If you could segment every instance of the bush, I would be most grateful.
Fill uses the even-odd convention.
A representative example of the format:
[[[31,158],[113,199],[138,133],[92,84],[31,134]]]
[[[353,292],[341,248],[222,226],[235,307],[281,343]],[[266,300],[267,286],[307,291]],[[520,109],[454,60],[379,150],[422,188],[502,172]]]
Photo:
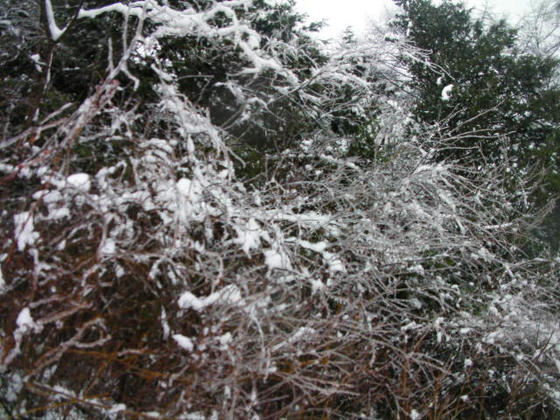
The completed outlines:
[[[234,157],[226,146],[227,135],[178,91],[173,76],[157,65],[159,99],[145,115],[128,102],[118,106],[116,98],[132,92],[116,82],[117,70],[55,130],[46,131],[39,143],[4,141],[1,221],[8,236],[1,248],[1,310],[2,415],[17,418],[328,418],[547,417],[557,415],[558,348],[556,283],[559,261],[542,255],[531,259],[521,250],[534,217],[524,199],[528,187],[520,182],[512,194],[505,167],[480,168],[433,162],[434,153],[421,138],[395,144],[382,162],[347,156],[347,142],[321,130],[297,146],[272,156],[274,171],[255,184],[244,183],[234,174]],[[94,165],[83,161],[82,148],[104,151],[119,138],[119,147]],[[157,128],[151,129],[138,122],[151,120]]]

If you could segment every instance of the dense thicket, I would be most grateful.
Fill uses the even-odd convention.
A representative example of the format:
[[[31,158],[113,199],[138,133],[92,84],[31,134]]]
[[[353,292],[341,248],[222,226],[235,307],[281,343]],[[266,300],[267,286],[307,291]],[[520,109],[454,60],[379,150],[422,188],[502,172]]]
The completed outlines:
[[[290,3],[253,0],[203,1],[70,2],[3,2],[2,39],[12,53],[0,53],[2,129],[0,144],[0,221],[5,237],[0,246],[0,416],[12,418],[233,418],[550,418],[559,414],[560,354],[557,284],[559,261],[545,253],[527,255],[540,211],[529,197],[541,185],[527,175],[513,177],[515,158],[484,161],[485,154],[448,155],[450,136],[435,119],[430,125],[418,120],[423,94],[416,69],[437,78],[443,66],[404,35],[372,31],[368,40],[347,39],[328,49],[311,37]],[[489,128],[485,138],[504,155],[517,156],[507,135]],[[452,131],[461,139],[460,122]]]

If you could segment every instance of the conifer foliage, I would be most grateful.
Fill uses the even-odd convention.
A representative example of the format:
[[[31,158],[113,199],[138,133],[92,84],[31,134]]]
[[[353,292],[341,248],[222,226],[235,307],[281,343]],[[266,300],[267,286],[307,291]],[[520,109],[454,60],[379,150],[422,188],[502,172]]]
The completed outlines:
[[[22,71],[6,74],[10,84],[2,86],[3,130],[0,145],[0,222],[5,235],[0,247],[0,415],[10,418],[154,419],[407,418],[549,417],[558,414],[560,343],[556,279],[560,262],[546,254],[527,257],[528,234],[536,216],[528,197],[534,185],[529,179],[505,179],[511,161],[480,167],[478,161],[449,162],[438,160],[438,131],[426,127],[409,136],[413,110],[405,81],[411,78],[398,57],[433,69],[425,53],[400,37],[373,36],[367,41],[353,41],[352,49],[328,50],[302,27],[291,2],[239,0],[211,1],[59,2],[42,0],[34,2],[7,2],[4,39],[24,45],[17,57],[0,55],[3,74],[15,59]],[[87,49],[70,42],[86,32],[103,33],[100,56],[79,55]],[[68,71],[81,81],[71,89],[62,82]],[[17,38],[29,28],[37,38]],[[75,57],[60,57],[62,51],[76,51]],[[258,165],[249,151],[260,153]]]
[[[404,0],[396,2],[402,5],[402,11],[394,21],[395,29],[406,34],[410,42],[427,52],[432,63],[439,68],[439,76],[425,66],[411,61],[408,67],[413,76],[411,85],[416,89],[419,98],[414,107],[415,118],[422,123],[439,126],[443,137],[448,136],[449,148],[443,157],[460,159],[483,155],[486,165],[504,158],[501,143],[494,140],[501,135],[509,140],[508,152],[519,173],[525,176],[529,167],[538,164],[548,172],[549,191],[555,194],[557,190],[557,147],[560,91],[556,82],[557,56],[534,53],[518,43],[518,32],[504,20],[478,19],[464,4],[445,1],[437,5],[428,0]]]

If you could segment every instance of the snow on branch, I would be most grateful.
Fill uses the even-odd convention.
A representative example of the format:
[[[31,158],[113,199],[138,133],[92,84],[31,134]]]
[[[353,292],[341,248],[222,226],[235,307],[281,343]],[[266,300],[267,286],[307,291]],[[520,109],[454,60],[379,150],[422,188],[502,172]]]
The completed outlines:
[[[54,42],[58,41],[63,34],[64,34],[68,27],[68,25],[62,29],[59,28],[56,22],[52,5],[51,0],[44,0],[44,5],[45,13],[47,21],[47,24],[51,38]]]
[[[191,7],[181,11],[153,0],[146,0],[133,2],[128,5],[120,2],[94,9],[83,9],[79,11],[78,18],[94,18],[105,13],[116,12],[126,16],[134,16],[142,19],[146,19],[157,25],[156,29],[142,40],[149,50],[160,39],[166,37],[177,37],[190,36],[225,39],[229,39],[241,50],[245,57],[254,67],[243,71],[247,74],[256,74],[268,69],[273,70],[284,76],[291,83],[297,83],[298,79],[293,72],[283,67],[279,61],[273,57],[268,56],[259,48],[261,36],[246,24],[239,21],[235,9],[241,7],[246,8],[250,6],[251,2],[247,0],[233,1],[226,1],[214,4],[209,9],[198,11]],[[223,26],[216,26],[211,22],[219,15],[224,15],[230,23]]]

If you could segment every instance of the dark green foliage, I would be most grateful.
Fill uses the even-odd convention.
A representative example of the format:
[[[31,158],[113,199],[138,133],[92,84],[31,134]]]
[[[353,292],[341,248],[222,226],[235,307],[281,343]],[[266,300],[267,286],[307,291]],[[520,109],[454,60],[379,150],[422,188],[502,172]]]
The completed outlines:
[[[427,0],[400,1],[404,12],[398,18],[395,24],[401,31],[406,31],[411,41],[417,46],[428,51],[431,59],[441,70],[439,81],[432,70],[421,64],[410,62],[409,68],[413,76],[412,84],[419,94],[414,112],[418,120],[431,125],[446,121],[445,131],[449,137],[461,135],[461,140],[452,144],[462,149],[443,156],[463,159],[467,156],[466,148],[490,161],[504,157],[494,140],[497,136],[507,136],[511,138],[513,162],[521,168],[537,163],[546,168],[553,162],[542,158],[535,162],[538,149],[546,146],[550,150],[550,140],[557,128],[560,114],[560,91],[550,84],[558,64],[556,60],[521,53],[517,47],[516,31],[503,20],[489,23],[475,19],[463,4],[446,1],[438,6]],[[442,100],[442,89],[449,84],[453,85],[450,100]]]
[[[521,51],[518,47],[517,31],[504,21],[487,22],[476,19],[463,4],[446,1],[437,6],[429,0],[406,0],[398,2],[403,9],[394,26],[406,33],[415,45],[428,51],[431,61],[441,69],[439,76],[422,64],[406,60],[413,77],[411,85],[419,95],[413,111],[417,121],[438,128],[449,147],[443,149],[438,155],[439,159],[469,160],[475,158],[482,165],[494,165],[499,161],[508,161],[512,179],[535,177],[535,186],[530,199],[541,206],[560,193],[558,152],[560,147],[560,91],[555,78],[559,63],[553,56],[538,56]],[[555,250],[558,246],[555,238],[557,229],[552,215],[538,231],[540,236]],[[442,100],[442,89],[453,84],[449,100]],[[496,140],[501,137],[508,138],[506,149]]]

